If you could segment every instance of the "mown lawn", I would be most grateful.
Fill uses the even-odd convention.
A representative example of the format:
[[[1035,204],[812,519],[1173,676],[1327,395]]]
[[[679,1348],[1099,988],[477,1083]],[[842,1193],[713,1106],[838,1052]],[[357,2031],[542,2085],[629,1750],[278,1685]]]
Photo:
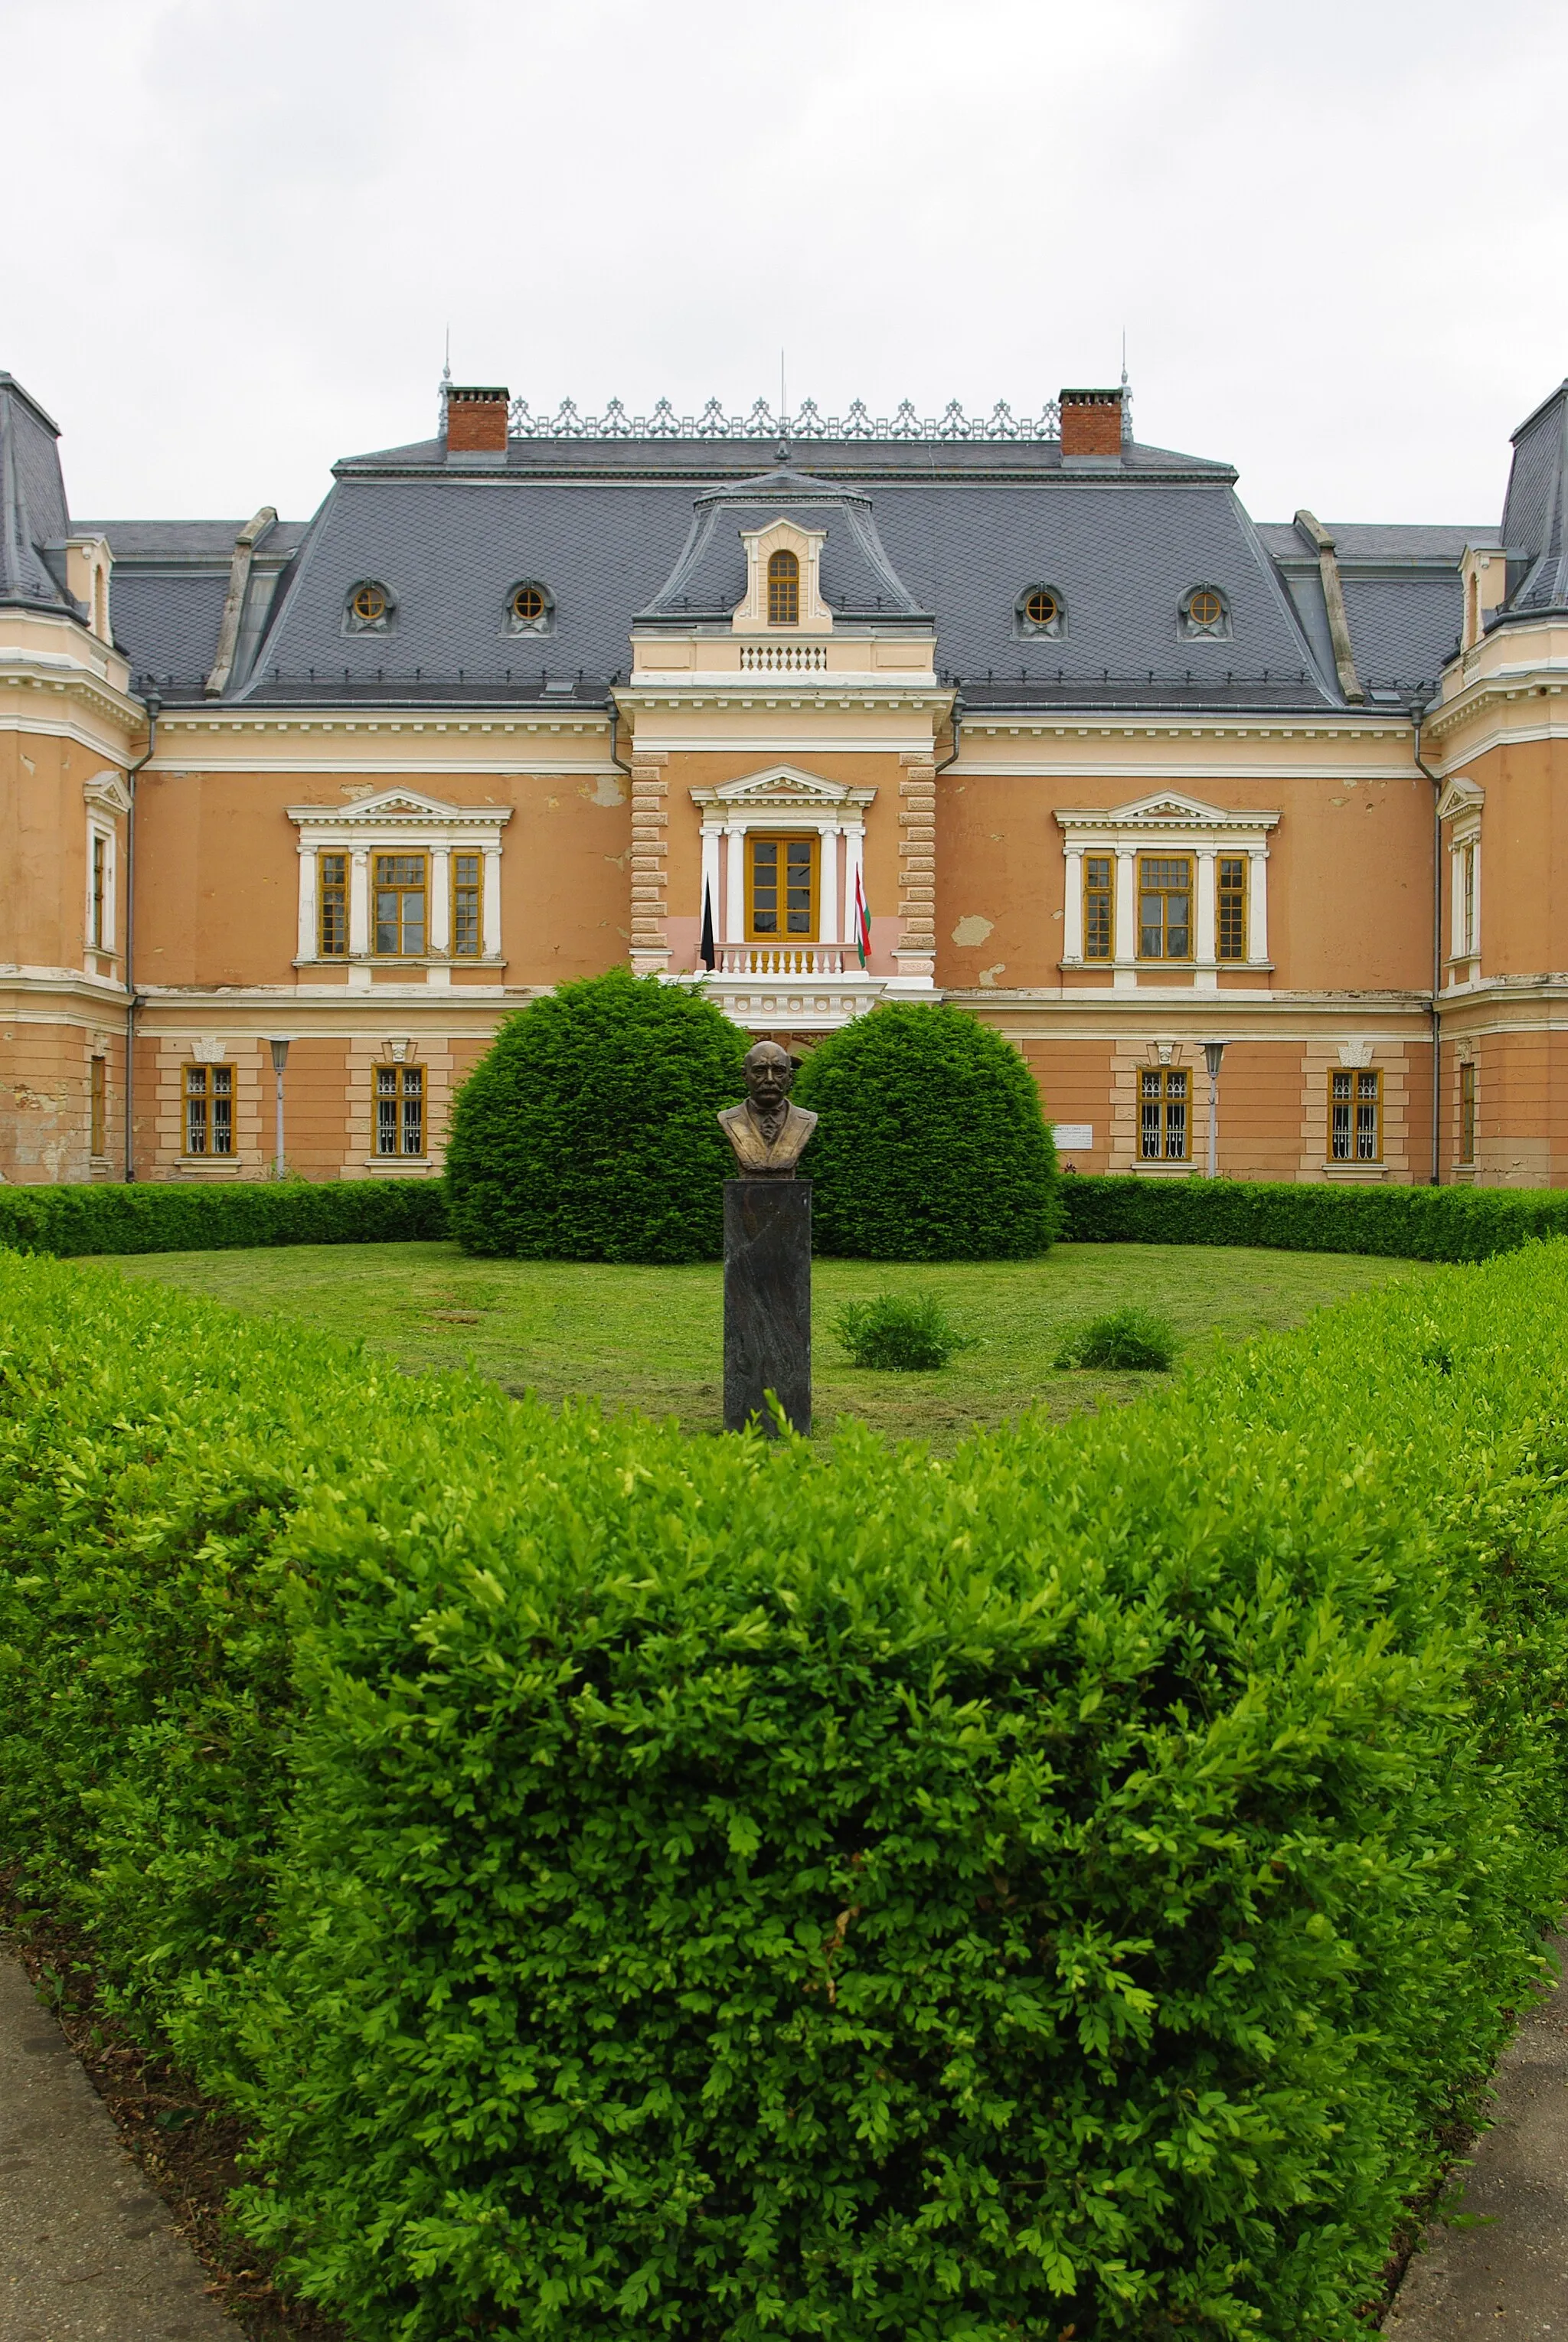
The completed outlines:
[[[1168,1316],[1183,1339],[1183,1359],[1198,1358],[1211,1343],[1293,1325],[1313,1309],[1393,1279],[1430,1273],[1423,1264],[1355,1256],[1200,1247],[1063,1246],[1038,1261],[918,1267],[821,1260],[815,1265],[814,1360],[817,1429],[847,1411],[892,1436],[916,1435],[946,1450],[974,1424],[994,1424],[1035,1405],[1059,1415],[1133,1396],[1151,1376],[1058,1373],[1054,1362],[1064,1329],[1081,1319],[1134,1301]],[[469,1365],[514,1391],[531,1389],[552,1400],[580,1395],[677,1418],[690,1432],[721,1429],[722,1272],[715,1266],[658,1268],[470,1260],[449,1242],[135,1256],[100,1264],[142,1282],[164,1282],[245,1310],[278,1312],[374,1346],[410,1370]],[[934,1291],[979,1345],[939,1374],[877,1374],[851,1366],[831,1328],[843,1302],[884,1291]]]

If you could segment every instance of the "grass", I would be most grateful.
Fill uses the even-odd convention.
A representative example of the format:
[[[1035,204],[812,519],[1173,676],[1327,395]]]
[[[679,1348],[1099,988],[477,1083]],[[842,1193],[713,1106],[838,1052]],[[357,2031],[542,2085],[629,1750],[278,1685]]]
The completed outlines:
[[[1197,1358],[1210,1343],[1292,1326],[1314,1308],[1396,1279],[1430,1274],[1427,1265],[1371,1257],[1213,1247],[1063,1246],[1037,1261],[938,1266],[819,1261],[814,1270],[814,1395],[816,1428],[828,1432],[841,1412],[861,1416],[892,1436],[920,1436],[945,1452],[974,1424],[994,1424],[1036,1405],[1059,1416],[1134,1396],[1154,1378],[1128,1373],[1063,1373],[1054,1363],[1064,1333],[1079,1320],[1133,1304],[1170,1319],[1183,1343],[1179,1363]],[[722,1428],[722,1276],[717,1266],[668,1268],[470,1260],[448,1242],[132,1256],[100,1264],[140,1282],[160,1282],[244,1310],[279,1313],[367,1343],[411,1370],[471,1366],[515,1393],[529,1388],[552,1400],[580,1395],[677,1418],[692,1433]],[[840,1307],[884,1291],[934,1294],[976,1344],[940,1372],[889,1374],[854,1368],[830,1327]]]

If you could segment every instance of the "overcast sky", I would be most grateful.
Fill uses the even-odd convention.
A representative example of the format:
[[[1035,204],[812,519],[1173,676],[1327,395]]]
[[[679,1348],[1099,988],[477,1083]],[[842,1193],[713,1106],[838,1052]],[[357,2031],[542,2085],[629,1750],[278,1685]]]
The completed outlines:
[[[1563,0],[0,0],[7,234],[0,270],[0,356],[62,425],[68,490],[77,517],[310,513],[337,456],[430,435],[447,326],[455,380],[505,384],[540,407],[725,404],[776,399],[782,345],[791,405],[895,406],[1034,409],[1061,385],[1114,382],[1125,332],[1140,439],[1233,461],[1255,516],[1495,522],[1513,427],[1568,371],[1568,176],[1562,169],[1568,15]]]

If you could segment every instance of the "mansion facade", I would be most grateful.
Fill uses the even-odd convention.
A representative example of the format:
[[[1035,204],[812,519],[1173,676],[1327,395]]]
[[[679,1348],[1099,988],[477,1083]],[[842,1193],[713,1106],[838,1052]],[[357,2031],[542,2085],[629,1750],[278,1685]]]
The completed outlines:
[[[1209,1044],[1222,1042],[1217,1166],[1236,1178],[1568,1184],[1568,861],[1557,885],[1557,821],[1568,784],[1568,383],[1521,425],[1499,525],[1254,524],[1227,465],[1138,442],[1124,390],[1065,390],[1037,416],[753,415],[535,416],[500,388],[445,385],[437,438],[342,462],[310,522],[73,521],[51,419],[24,386],[0,373],[0,1176],[17,1182],[258,1178],[275,1167],[275,1042],[286,1040],[285,1158],[308,1178],[428,1176],[439,1169],[449,1099],[506,1014],[563,982],[615,966],[704,990],[742,1027],[800,1051],[884,999],[953,1001],[1008,1036],[1034,1071],[1064,1157],[1081,1170],[1182,1177],[1205,1164]]]

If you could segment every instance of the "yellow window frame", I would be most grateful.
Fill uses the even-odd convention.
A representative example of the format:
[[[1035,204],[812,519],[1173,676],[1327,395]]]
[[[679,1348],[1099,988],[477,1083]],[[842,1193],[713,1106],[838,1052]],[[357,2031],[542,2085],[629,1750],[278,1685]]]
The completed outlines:
[[[745,912],[747,940],[785,947],[804,946],[815,942],[819,931],[821,841],[817,832],[752,832],[744,836]],[[757,848],[776,849],[774,904],[762,906],[763,916],[771,914],[775,923],[772,927],[758,927],[759,858]],[[805,889],[789,882],[791,865],[808,873]],[[788,895],[804,891],[809,896],[805,906],[790,906]],[[804,914],[804,926],[790,927],[788,919]],[[764,884],[761,890],[764,896],[769,890]]]
[[[1114,895],[1115,863],[1114,855],[1084,855],[1084,859],[1083,902],[1083,955],[1085,961],[1108,962],[1114,957],[1115,937]]]
[[[234,1106],[235,1098],[234,1066],[225,1064],[189,1063],[182,1068],[182,1153],[189,1157],[231,1158],[235,1153]]]
[[[1327,1078],[1328,1106],[1325,1157],[1332,1164],[1381,1164],[1383,1158],[1383,1106],[1382,1068],[1331,1068]]]

